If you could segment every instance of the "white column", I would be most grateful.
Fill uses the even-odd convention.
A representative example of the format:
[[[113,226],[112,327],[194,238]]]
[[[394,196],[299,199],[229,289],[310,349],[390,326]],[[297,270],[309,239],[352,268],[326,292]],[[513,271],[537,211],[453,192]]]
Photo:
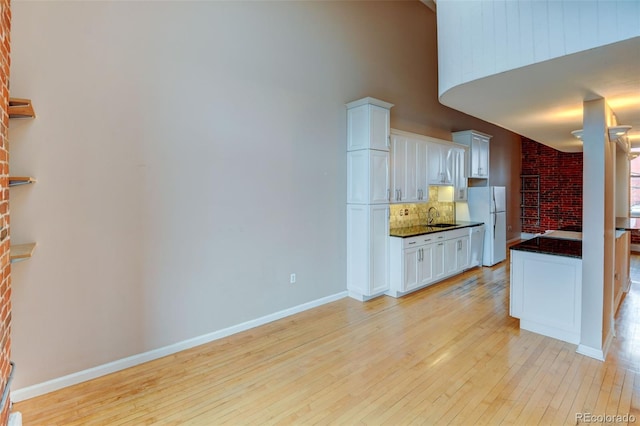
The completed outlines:
[[[583,250],[582,256],[583,262],[581,341],[577,351],[594,358],[604,360],[611,338],[614,261],[615,229],[615,145],[608,141],[607,129],[612,119],[611,112],[604,99],[584,101],[583,124]]]

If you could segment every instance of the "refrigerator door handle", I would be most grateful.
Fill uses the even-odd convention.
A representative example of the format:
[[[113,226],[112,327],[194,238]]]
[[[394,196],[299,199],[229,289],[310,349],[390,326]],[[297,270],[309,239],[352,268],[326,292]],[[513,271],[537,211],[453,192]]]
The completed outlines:
[[[494,205],[493,212],[497,212],[497,205],[495,197],[495,191],[492,187],[491,189],[492,199]]]
[[[493,238],[495,241],[496,237],[496,223],[497,221],[494,215],[493,220]]]

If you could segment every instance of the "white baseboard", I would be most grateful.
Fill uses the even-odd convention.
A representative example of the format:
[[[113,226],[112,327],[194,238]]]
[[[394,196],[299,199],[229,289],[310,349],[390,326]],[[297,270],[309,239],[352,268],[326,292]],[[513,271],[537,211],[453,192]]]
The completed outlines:
[[[604,361],[605,359],[605,355],[602,349],[597,349],[584,345],[580,344],[577,348],[576,352],[583,355],[593,358],[600,361]]]
[[[615,333],[614,323],[612,318],[611,328],[610,329],[605,340],[603,347],[603,360],[605,360],[608,353],[611,347]]]
[[[12,412],[9,414],[8,425],[9,426],[22,426],[22,416],[20,412]]]
[[[169,355],[207,343],[296,314],[325,304],[347,297],[347,291],[342,292],[296,306],[236,325],[204,335],[182,341],[174,344],[135,355],[98,366],[27,387],[11,391],[11,401],[18,402],[102,376]]]

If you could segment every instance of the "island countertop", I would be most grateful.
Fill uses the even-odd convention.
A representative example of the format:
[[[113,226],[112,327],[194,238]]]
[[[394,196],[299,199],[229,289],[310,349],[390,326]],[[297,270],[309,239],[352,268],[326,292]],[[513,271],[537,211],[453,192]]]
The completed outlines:
[[[624,230],[629,231],[640,230],[640,218],[636,218],[616,217],[616,221],[615,226],[617,230]]]
[[[544,254],[577,258],[582,259],[582,241],[573,239],[556,238],[548,237],[536,237],[510,247],[511,250],[516,250]]]

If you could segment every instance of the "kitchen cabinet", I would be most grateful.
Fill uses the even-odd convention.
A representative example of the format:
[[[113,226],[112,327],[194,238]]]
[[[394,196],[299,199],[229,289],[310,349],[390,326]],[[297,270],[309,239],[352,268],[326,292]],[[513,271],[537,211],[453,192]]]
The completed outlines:
[[[426,142],[422,140],[412,138],[392,132],[391,137],[391,158],[392,170],[391,174],[392,190],[390,201],[397,203],[411,203],[428,201],[428,189],[426,175],[426,167],[427,157]]]
[[[483,250],[485,229],[485,225],[478,225],[480,226],[469,227],[469,268],[474,267],[482,265],[483,257]]]
[[[347,287],[349,296],[358,300],[364,301],[382,294],[389,289],[389,225],[390,163],[389,141],[390,129],[390,103],[368,97],[347,104],[347,251],[346,255],[347,267]]]
[[[390,190],[390,173],[389,169],[390,155],[388,151],[368,150],[359,150],[347,152],[347,202],[359,204],[385,204],[389,202]]]
[[[404,238],[390,237],[390,288],[387,294],[393,297],[399,297],[410,292],[427,286],[459,273],[469,268],[469,228],[460,228],[453,230],[426,234],[414,237]]]
[[[389,205],[369,205],[347,204],[347,285],[349,296],[358,300],[364,301],[382,294],[389,289]]]
[[[461,272],[469,267],[469,235],[465,235],[457,238],[449,239],[445,242],[445,274],[450,275]]]
[[[429,185],[453,185],[453,170],[454,166],[453,155],[453,148],[444,144],[434,143],[427,143],[427,158],[428,162],[427,167],[427,176]]]
[[[442,241],[444,237],[444,233],[437,234],[427,234],[403,239],[391,237],[392,243],[390,262],[393,272],[390,281],[391,287],[399,293],[405,293],[422,287],[434,281],[436,277],[434,267],[434,257],[437,241]]]
[[[521,319],[519,328],[574,344],[580,344],[582,313],[582,258],[523,251],[514,246],[510,251],[510,277],[509,310],[510,316]]]
[[[454,142],[464,145],[469,147],[468,156],[469,159],[468,164],[468,178],[489,179],[490,154],[489,143],[492,136],[473,130],[466,130],[468,131],[452,132]]]
[[[467,180],[466,163],[465,158],[467,154],[465,149],[461,148],[454,148],[452,153],[454,165],[454,196],[453,202],[460,202],[467,201],[468,187]]]
[[[347,151],[351,151],[365,149],[372,149],[384,151],[389,151],[390,119],[390,108],[394,105],[371,97],[367,97],[347,104]]]

